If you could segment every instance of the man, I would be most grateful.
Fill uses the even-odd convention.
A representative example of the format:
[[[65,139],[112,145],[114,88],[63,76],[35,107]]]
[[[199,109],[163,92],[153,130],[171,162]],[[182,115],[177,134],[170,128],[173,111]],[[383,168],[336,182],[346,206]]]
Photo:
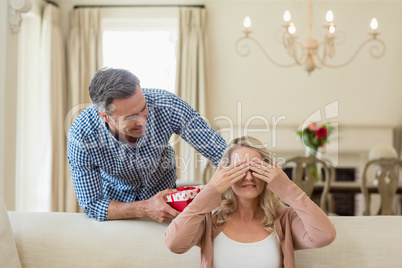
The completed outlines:
[[[99,221],[130,218],[147,217],[159,222],[175,218],[179,213],[165,202],[164,197],[174,192],[177,177],[174,150],[168,142],[173,133],[178,134],[194,148],[216,165],[220,160],[226,145],[224,139],[205,122],[198,113],[179,97],[164,90],[152,89],[141,89],[139,79],[128,71],[120,69],[103,68],[94,75],[89,87],[89,94],[93,104],[84,110],[73,123],[68,134],[68,157],[75,191],[80,205],[88,216]]]

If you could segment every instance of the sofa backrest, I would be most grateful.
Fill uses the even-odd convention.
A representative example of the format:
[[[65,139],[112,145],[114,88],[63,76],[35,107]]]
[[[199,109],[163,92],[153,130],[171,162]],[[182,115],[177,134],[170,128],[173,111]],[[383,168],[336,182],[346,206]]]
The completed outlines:
[[[199,267],[200,256],[199,249],[195,247],[185,254],[179,255],[170,252],[164,245],[164,233],[168,224],[160,224],[149,220],[143,219],[100,222],[87,218],[84,214],[72,213],[43,213],[9,212],[9,216],[13,231],[22,267],[52,267],[142,267],[181,267],[185,268]],[[401,255],[402,245],[402,216],[356,216],[354,217],[329,217],[336,227],[337,233],[336,239],[330,246],[319,249],[313,249],[296,251],[296,264],[297,268],[328,267],[401,267],[402,259]]]
[[[381,267],[402,267],[402,216],[352,216],[350,217],[340,216],[330,218],[336,228],[337,236],[334,242],[328,246],[323,248],[295,251],[297,268],[326,267],[349,267],[358,268]]]
[[[20,268],[21,266],[18,256],[16,245],[11,226],[8,213],[2,198],[0,197],[0,267],[15,268]]]
[[[199,267],[200,256],[198,248],[194,248],[187,253],[182,255],[171,253],[164,244],[164,233],[168,224],[161,224],[145,219],[99,222],[79,213],[47,213],[9,212],[10,219],[21,263],[23,268],[37,267],[46,268],[67,268],[114,267],[118,268],[131,267]]]

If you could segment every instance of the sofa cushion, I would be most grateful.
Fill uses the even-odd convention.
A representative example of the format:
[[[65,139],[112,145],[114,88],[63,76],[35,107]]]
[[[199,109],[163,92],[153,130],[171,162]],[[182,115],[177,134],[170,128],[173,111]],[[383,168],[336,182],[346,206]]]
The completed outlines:
[[[13,268],[21,267],[15,242],[13,234],[11,227],[7,210],[1,197],[0,198],[0,267],[4,267]]]

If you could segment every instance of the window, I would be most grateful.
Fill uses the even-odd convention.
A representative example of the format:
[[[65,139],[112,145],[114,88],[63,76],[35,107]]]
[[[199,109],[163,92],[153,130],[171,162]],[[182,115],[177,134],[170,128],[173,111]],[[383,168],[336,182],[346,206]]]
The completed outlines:
[[[129,70],[137,76],[141,82],[141,87],[146,88],[159,88],[174,92],[175,90],[176,68],[176,43],[178,35],[178,8],[111,8],[102,11],[103,47],[103,65],[115,68],[123,68]]]

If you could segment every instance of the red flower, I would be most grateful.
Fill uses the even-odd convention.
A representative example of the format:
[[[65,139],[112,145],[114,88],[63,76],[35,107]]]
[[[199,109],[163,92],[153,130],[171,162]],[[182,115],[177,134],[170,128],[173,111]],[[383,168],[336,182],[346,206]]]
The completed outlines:
[[[318,129],[316,133],[316,137],[319,138],[325,138],[327,135],[327,129],[323,127],[322,127]]]

